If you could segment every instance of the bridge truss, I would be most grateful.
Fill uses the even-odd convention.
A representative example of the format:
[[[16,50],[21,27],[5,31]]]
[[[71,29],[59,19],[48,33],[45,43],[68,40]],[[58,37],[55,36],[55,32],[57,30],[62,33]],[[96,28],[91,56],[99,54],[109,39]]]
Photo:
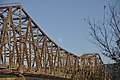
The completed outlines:
[[[98,78],[98,79],[102,76],[103,78],[99,80],[104,80],[105,78],[105,74],[104,65],[99,55],[97,54],[87,54],[80,56],[80,57],[67,51],[60,47],[45,34],[40,28],[27,13],[23,8],[21,5],[10,5],[8,6],[1,6],[0,9],[0,73],[17,73],[17,72],[24,75],[26,74],[30,75],[30,74],[46,76],[50,76],[67,79],[73,79],[78,78],[82,80],[91,78],[91,75],[95,75],[96,79]]]

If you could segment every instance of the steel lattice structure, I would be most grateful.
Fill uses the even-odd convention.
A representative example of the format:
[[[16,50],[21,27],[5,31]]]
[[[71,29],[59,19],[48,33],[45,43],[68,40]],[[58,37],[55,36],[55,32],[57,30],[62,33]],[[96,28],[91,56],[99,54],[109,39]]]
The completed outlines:
[[[105,67],[103,63],[99,54],[85,54],[81,56],[80,57],[80,63],[79,61],[80,65],[79,71],[80,69],[79,74],[80,75],[78,75],[81,80],[83,79],[87,79],[91,80],[95,79],[93,80],[104,80],[105,78],[105,73],[106,75],[105,70],[105,68],[103,67]]]
[[[104,71],[104,65],[98,54],[92,55],[84,55],[80,56],[80,57],[67,51],[60,47],[45,34],[39,27],[31,18],[27,13],[22,7],[21,5],[17,4],[18,5],[13,5],[1,6],[0,9],[0,72],[6,72],[13,73],[18,72],[22,74],[39,74],[43,75],[59,77],[69,79],[73,78],[77,77],[76,78],[80,77],[83,80],[86,75],[84,69],[88,70],[89,69],[90,74],[95,73],[97,73],[94,71],[99,69],[98,75],[99,74],[104,75],[102,74]]]

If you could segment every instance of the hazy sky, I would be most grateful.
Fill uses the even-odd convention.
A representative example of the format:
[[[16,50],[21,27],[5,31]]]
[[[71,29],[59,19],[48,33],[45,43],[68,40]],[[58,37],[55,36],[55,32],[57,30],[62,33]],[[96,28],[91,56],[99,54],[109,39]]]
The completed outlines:
[[[92,20],[93,18],[96,20],[102,19],[103,15],[103,11],[104,5],[106,5],[108,0],[0,0],[0,4],[7,3],[9,3],[20,2],[24,8],[32,18],[47,35],[56,43],[61,47],[67,50],[68,51],[73,53],[79,56],[85,53],[99,53],[101,54],[96,46],[89,41],[91,39],[89,35],[89,27],[88,23],[83,19],[88,19],[88,18]],[[105,57],[102,57],[103,60],[107,63],[111,62]],[[119,3],[119,0],[115,0],[118,1]]]

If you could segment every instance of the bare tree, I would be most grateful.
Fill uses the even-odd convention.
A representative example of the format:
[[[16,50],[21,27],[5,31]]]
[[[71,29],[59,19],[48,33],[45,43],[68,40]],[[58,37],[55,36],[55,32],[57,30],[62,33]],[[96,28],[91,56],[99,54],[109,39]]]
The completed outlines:
[[[106,12],[106,8],[107,6],[104,6],[104,13],[103,20],[98,22],[94,21],[94,20],[92,21],[88,20],[88,21],[90,28],[90,33],[91,37],[95,40],[93,42],[99,47],[101,52],[102,52],[102,54],[110,58],[115,61],[117,62],[115,63],[120,63],[120,10],[117,6],[117,4],[113,6],[112,7],[109,3],[108,5],[109,10],[107,10],[109,12]]]

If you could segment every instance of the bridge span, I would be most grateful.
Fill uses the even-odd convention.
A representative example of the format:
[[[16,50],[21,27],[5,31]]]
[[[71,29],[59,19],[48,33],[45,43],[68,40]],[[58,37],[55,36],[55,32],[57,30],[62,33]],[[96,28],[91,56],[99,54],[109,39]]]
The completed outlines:
[[[0,74],[11,75],[18,75],[29,76],[46,78],[51,78],[63,80],[79,79],[80,80],[94,80],[92,79],[99,80],[107,80],[106,75],[104,63],[102,61],[99,55],[100,54],[83,54],[82,56],[78,56],[72,53],[67,51],[59,46],[44,33],[40,28],[28,14],[23,8],[20,4],[14,4],[10,5],[4,5],[0,6]]]

